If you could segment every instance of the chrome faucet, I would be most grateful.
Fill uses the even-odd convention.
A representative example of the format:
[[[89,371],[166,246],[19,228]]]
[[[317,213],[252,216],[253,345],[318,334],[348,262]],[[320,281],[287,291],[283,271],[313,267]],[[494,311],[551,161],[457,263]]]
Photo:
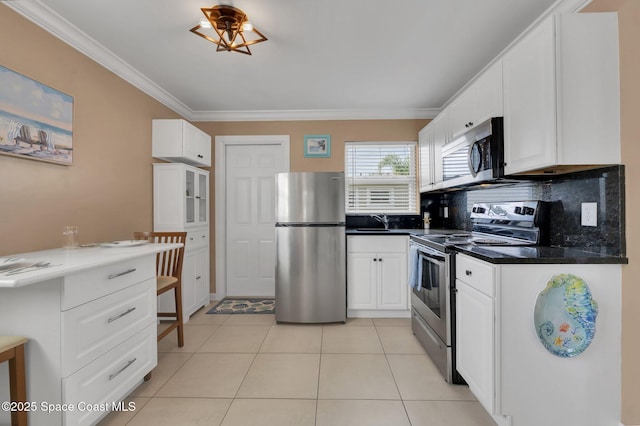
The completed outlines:
[[[386,214],[378,215],[374,214],[370,214],[370,216],[383,224],[385,230],[388,230],[389,226],[389,223],[388,218]]]

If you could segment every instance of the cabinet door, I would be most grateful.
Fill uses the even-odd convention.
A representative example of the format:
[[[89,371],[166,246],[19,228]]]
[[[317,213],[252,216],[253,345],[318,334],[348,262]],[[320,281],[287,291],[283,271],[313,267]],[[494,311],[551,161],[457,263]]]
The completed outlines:
[[[556,102],[555,79],[555,37],[553,16],[530,33],[509,51],[503,57],[504,89],[505,174],[509,174],[531,170],[551,165],[556,162]]]
[[[196,223],[196,208],[197,210],[196,199],[197,183],[196,174],[193,170],[185,169],[185,224],[192,224]]]
[[[441,187],[443,180],[443,172],[442,149],[445,144],[449,142],[448,133],[449,135],[448,122],[449,118],[448,114],[448,110],[445,110],[436,117],[431,124],[433,127],[433,138],[432,149],[433,161],[432,159],[433,167],[432,175],[433,174],[434,189]]]
[[[489,413],[494,413],[494,300],[457,279],[456,284],[456,357],[457,369],[467,382],[470,389]]]
[[[480,76],[473,86],[474,105],[473,118],[474,125],[477,125],[493,117],[503,117],[503,82],[502,59],[499,59]]]
[[[378,263],[373,260],[377,254],[374,253],[349,253],[347,256],[347,305],[348,309],[375,309],[377,306],[377,267]]]
[[[380,253],[377,258],[379,283],[378,298],[378,309],[398,309],[405,310],[409,308],[408,302],[409,290],[406,273],[407,273],[406,256],[404,253]]]
[[[196,298],[196,259],[195,255],[192,251],[191,253],[185,253],[183,262],[182,281],[182,289],[183,321],[186,322],[189,318],[190,315],[198,309]],[[172,292],[168,293],[173,296]]]
[[[202,225],[206,225],[208,222],[208,210],[209,206],[208,201],[208,175],[205,173],[198,173],[197,176],[198,183],[197,186],[197,195],[196,197],[198,213],[197,214],[197,220],[198,224]]]
[[[420,176],[419,175],[420,187],[420,192],[423,192],[431,190],[433,185],[433,163],[434,159],[433,154],[433,140],[434,130],[433,121],[419,132],[419,140],[418,144],[419,148]]]
[[[210,295],[209,264],[209,260],[208,247],[204,250],[200,250],[194,255],[195,261],[195,309],[199,309],[200,307],[208,305],[210,300]]]
[[[198,151],[197,156],[199,161],[202,165],[207,167],[211,166],[211,137],[207,134],[199,130],[197,134],[198,146]]]
[[[456,100],[452,102],[448,108],[449,114],[449,124],[451,137],[455,138],[466,132],[470,128],[477,123],[473,123],[473,87],[469,87],[462,93],[459,96]]]
[[[199,163],[202,160],[198,157],[199,149],[199,129],[187,122],[183,122],[184,129],[183,132],[183,150],[184,156],[192,161]]]

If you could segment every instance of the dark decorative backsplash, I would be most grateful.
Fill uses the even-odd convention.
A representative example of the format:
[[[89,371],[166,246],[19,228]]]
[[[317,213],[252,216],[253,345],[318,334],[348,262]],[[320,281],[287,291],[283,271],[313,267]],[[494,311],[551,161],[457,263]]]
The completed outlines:
[[[515,184],[503,185],[499,184],[481,188],[469,188],[461,190],[436,194],[426,193],[421,195],[421,212],[429,211],[432,218],[432,227],[470,230],[469,206],[475,197],[490,198],[494,194],[498,197],[508,193],[519,194],[528,194],[527,198],[551,202],[551,246],[578,248],[592,252],[617,256],[626,256],[624,201],[625,186],[624,166],[614,166],[569,174],[548,177],[543,180],[523,181]],[[597,227],[581,226],[581,206],[582,202],[597,202]],[[446,209],[448,213],[448,218],[443,217]],[[522,197],[510,201],[523,201]]]
[[[419,215],[388,215],[389,229],[416,229],[422,227],[422,222]],[[383,224],[369,215],[346,215],[346,228],[368,228],[383,227]]]

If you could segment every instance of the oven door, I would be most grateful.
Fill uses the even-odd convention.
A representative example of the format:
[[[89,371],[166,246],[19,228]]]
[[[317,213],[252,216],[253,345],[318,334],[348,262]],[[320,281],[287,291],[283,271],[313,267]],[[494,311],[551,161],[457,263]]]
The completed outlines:
[[[448,281],[449,278],[447,273],[448,261],[448,255],[418,245],[419,276],[418,285],[413,290],[412,305],[418,313],[448,347],[451,345],[451,337],[448,331],[448,322],[449,308],[448,304],[450,287]]]

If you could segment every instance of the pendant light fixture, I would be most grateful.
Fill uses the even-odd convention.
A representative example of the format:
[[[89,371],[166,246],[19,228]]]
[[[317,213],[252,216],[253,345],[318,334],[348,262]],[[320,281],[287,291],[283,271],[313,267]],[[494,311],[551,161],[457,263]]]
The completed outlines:
[[[249,48],[250,45],[266,41],[266,37],[251,24],[246,14],[241,10],[232,6],[224,5],[217,5],[210,8],[203,8],[201,9],[206,18],[201,21],[198,25],[190,29],[191,32],[217,45],[216,51],[233,51],[249,55],[252,54]]]

